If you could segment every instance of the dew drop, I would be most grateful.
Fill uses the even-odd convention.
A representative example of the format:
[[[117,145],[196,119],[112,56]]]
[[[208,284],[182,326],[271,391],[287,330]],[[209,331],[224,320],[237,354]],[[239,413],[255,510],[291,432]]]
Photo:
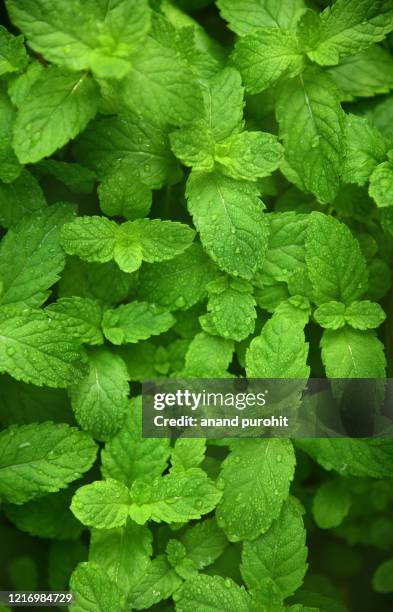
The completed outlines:
[[[20,444],[19,444],[18,448],[20,449],[29,447],[32,444],[29,442],[25,442]]]
[[[311,143],[311,148],[315,148],[319,146],[320,140],[321,139],[320,135],[315,135],[312,140]]]
[[[176,299],[175,304],[177,308],[183,308],[186,304],[185,298],[182,296],[180,296],[180,297]]]

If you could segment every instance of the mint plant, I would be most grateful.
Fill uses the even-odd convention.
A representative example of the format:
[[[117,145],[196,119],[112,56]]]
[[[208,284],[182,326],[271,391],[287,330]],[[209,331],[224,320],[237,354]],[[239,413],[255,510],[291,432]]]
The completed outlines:
[[[1,586],[3,590],[73,590],[75,612],[143,610],[271,612],[391,611],[393,587],[393,442],[391,438],[164,439],[142,437],[141,382],[176,378],[384,379],[392,374],[393,139],[393,3],[389,0],[6,0],[0,31],[0,413]],[[293,399],[298,399],[304,385],[293,382]]]

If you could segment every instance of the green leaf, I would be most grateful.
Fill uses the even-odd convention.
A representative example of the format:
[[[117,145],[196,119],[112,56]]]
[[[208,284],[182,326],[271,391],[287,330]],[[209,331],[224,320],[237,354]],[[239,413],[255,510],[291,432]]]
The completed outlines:
[[[393,443],[391,439],[351,439],[331,438],[327,439],[298,440],[297,444],[319,463],[325,469],[329,471],[333,470],[345,477],[350,476],[380,478],[392,478],[393,472],[392,466],[393,448]]]
[[[213,266],[199,244],[194,243],[182,254],[168,261],[152,264],[143,264],[139,274],[139,280],[137,295],[139,299],[153,302],[170,310],[186,310],[204,299],[207,294],[206,285],[214,276]]]
[[[136,480],[131,487],[130,493],[132,502],[130,510],[130,517],[139,524],[143,524],[148,520],[159,522],[177,523],[197,519],[213,510],[221,498],[221,493],[203,471],[198,468],[192,468],[186,471],[178,471],[170,473],[162,477],[157,477],[151,481]]]
[[[345,305],[340,302],[330,301],[323,304],[316,309],[314,313],[314,317],[316,321],[320,326],[325,328],[330,329],[336,330],[345,326],[346,321],[345,312],[346,310]]]
[[[367,297],[372,300],[379,300],[386,296],[391,286],[391,279],[390,268],[385,262],[378,258],[374,258],[369,265],[369,288],[367,293]]]
[[[90,469],[96,457],[96,446],[89,436],[65,424],[55,424],[48,422],[19,426],[13,426],[0,433],[0,496],[2,500],[17,504],[21,504],[50,492],[56,492],[65,487],[71,482],[81,477],[83,473]]]
[[[20,106],[15,124],[13,145],[17,156],[21,163],[34,163],[45,157],[49,156],[79,134],[96,114],[99,100],[98,87],[93,80],[85,74],[71,74],[52,66],[46,69],[38,79],[34,82],[25,99]]]
[[[179,540],[170,539],[166,547],[166,551],[167,559],[179,577],[186,580],[196,575],[197,571],[196,564],[189,558],[187,556],[186,550],[184,546]]]
[[[71,505],[71,511],[84,525],[101,529],[111,529],[120,527],[126,524],[130,508],[130,496],[128,488],[121,482],[112,479],[108,479],[104,481],[97,481],[79,488],[73,497]]]
[[[299,502],[294,498],[289,498],[283,505],[280,515],[266,532],[255,540],[244,542],[242,556],[241,572],[247,586],[251,591],[256,593],[263,588],[266,581],[272,581],[279,591],[283,600],[292,595],[301,585],[307,569],[307,562],[306,531],[303,524],[302,509]]]
[[[164,347],[158,347],[155,356],[155,365],[156,375],[163,375],[167,373],[172,373],[181,372],[185,364],[185,358],[190,342],[188,338],[178,338]],[[174,330],[181,335],[182,331],[176,322]],[[198,322],[194,319],[195,326]],[[188,317],[192,313],[187,313]],[[177,316],[179,317],[179,312]]]
[[[106,571],[110,579],[117,583],[128,598],[133,587],[139,584],[147,569],[152,552],[152,535],[147,527],[137,525],[130,520],[124,527],[107,530],[92,530],[89,554],[89,560],[96,563]]]
[[[153,379],[156,375],[156,359],[157,347],[150,341],[142,341],[136,344],[123,346],[118,350],[127,367],[129,379],[131,381],[142,381],[148,379]]]
[[[86,372],[86,364],[77,342],[70,340],[67,331],[51,323],[49,316],[43,311],[15,305],[0,307],[0,336],[2,340],[0,348],[0,370],[5,371],[18,380],[29,382],[39,386],[44,385],[51,387],[66,387],[83,377]]]
[[[24,103],[25,99],[28,95],[32,85],[43,73],[45,69],[41,62],[38,59],[34,60],[30,58],[31,61],[24,72],[13,79],[8,85],[8,93],[14,106],[18,108]]]
[[[188,206],[196,227],[200,234],[202,243],[210,257],[217,263],[220,268],[232,275],[250,279],[261,264],[267,247],[268,232],[263,212],[263,203],[258,199],[258,188],[250,183],[242,183],[233,179],[217,174],[191,174],[187,184]]]
[[[388,93],[393,87],[393,59],[388,51],[376,45],[360,53],[343,58],[338,65],[331,68],[329,72],[337,86],[339,90],[341,99],[348,102],[353,101],[359,97],[369,97],[381,94]]]
[[[45,310],[51,320],[55,321],[65,329],[72,337],[82,343],[94,345],[103,344],[103,336],[101,331],[102,309],[99,303],[95,300],[75,296],[68,298],[61,298],[55,302],[50,304]]]
[[[265,260],[262,267],[263,273],[271,277],[276,281],[288,281],[291,274],[300,268],[305,267],[305,240],[308,224],[309,216],[304,214],[296,214],[291,211],[284,213],[271,213],[266,216],[269,222],[269,241]]]
[[[94,216],[86,216],[75,219],[72,223],[68,223],[63,226],[61,234],[61,243],[66,252],[70,255],[76,255],[85,261],[102,263],[110,261],[113,257],[113,253],[118,233],[118,227],[116,223],[104,217]]]
[[[370,215],[374,207],[372,200],[368,197],[367,190],[354,184],[346,184],[341,186],[339,193],[333,204],[335,214],[343,220],[346,217],[351,217],[355,220],[360,221],[366,216]],[[363,243],[363,249],[369,258],[375,255],[375,246],[373,249],[372,244],[373,239],[369,236],[362,236],[360,231],[356,234]]]
[[[393,164],[389,161],[381,163],[377,166],[371,175],[370,179],[369,194],[374,200],[378,207],[383,208],[392,206],[393,200]]]
[[[0,182],[0,224],[4,227],[8,228],[19,222],[23,216],[46,207],[46,201],[40,185],[34,177],[27,170],[23,170],[22,172],[13,182],[7,183]]]
[[[44,160],[38,163],[36,170],[39,177],[41,175],[54,177],[55,179],[64,184],[71,193],[80,194],[88,194],[93,192],[95,185],[95,181],[96,177],[94,172],[77,163],[71,163],[54,160]]]
[[[204,320],[213,326],[216,333],[222,337],[240,341],[246,338],[253,333],[257,314],[255,309],[256,303],[252,294],[252,287],[248,282],[241,279],[232,279],[229,277],[222,277],[216,281],[212,281],[208,286],[209,299],[208,304],[208,313]]]
[[[132,59],[132,69],[128,76],[119,84],[120,98],[127,109],[162,125],[183,125],[202,117],[203,107],[202,93],[198,81],[189,69],[186,63],[171,49],[161,44],[149,37],[144,45]]]
[[[372,44],[381,40],[393,29],[393,12],[390,2],[382,0],[338,0],[332,7],[327,7],[320,17],[321,28],[316,47],[308,52],[310,59],[322,65],[333,65],[338,64],[340,57],[355,54],[367,48]]]
[[[342,172],[342,178],[344,182],[351,183],[355,183],[361,186],[367,182],[375,169],[385,159],[387,150],[387,145],[386,141],[379,131],[370,125],[367,119],[355,115],[347,114],[345,120],[346,155]]]
[[[275,310],[275,314],[280,317],[284,317],[288,318],[297,326],[303,328],[306,326],[309,321],[311,313],[311,306],[308,299],[302,295],[297,295],[295,294],[279,304]]]
[[[157,219],[138,219],[134,221],[129,221],[119,226],[117,230],[117,234],[113,254],[116,262],[122,270],[130,273],[136,271],[141,265],[143,260],[149,263],[168,260],[185,251],[191,244],[196,233],[185,224]]]
[[[123,594],[117,584],[109,578],[107,574],[98,564],[91,562],[79,563],[72,574],[70,581],[70,586],[76,600],[72,603],[75,612],[103,612],[107,610],[113,609],[119,612],[125,612],[128,608],[125,603]]]
[[[221,15],[229,24],[230,29],[241,36],[255,31],[263,27],[288,29],[292,28],[297,21],[304,9],[304,0],[294,0],[290,2],[277,2],[274,0],[247,0],[240,3],[236,0],[217,0],[217,4],[220,10]]]
[[[359,331],[349,327],[345,327],[337,330],[326,330],[323,334],[321,342],[322,358],[325,368],[326,374],[328,378],[385,378],[386,360],[383,345],[372,330],[368,331]]]
[[[148,563],[143,574],[138,581],[134,584],[130,594],[130,602],[133,608],[138,609],[150,609],[162,600],[167,599],[177,590],[182,583],[182,580],[168,562],[166,556],[162,554],[158,556]]]
[[[224,68],[209,79],[201,82],[203,99],[203,117],[174,132],[170,136],[171,145],[174,152],[184,165],[191,166],[196,170],[203,172],[209,172],[213,170],[214,164],[214,149],[215,143],[219,143],[241,131],[244,123],[243,119],[244,93],[239,72],[232,68]]]
[[[226,372],[232,359],[234,348],[233,342],[230,340],[210,335],[204,332],[200,332],[193,339],[188,349],[185,360],[185,366],[183,374],[189,377],[222,377]]]
[[[21,382],[3,373],[0,378],[0,401],[1,423],[4,427],[14,424],[27,424],[37,422],[43,422],[49,420],[59,423],[68,423],[73,424],[73,418],[69,408],[69,403],[66,391],[62,389],[57,389],[46,387],[39,387]]]
[[[145,340],[152,336],[161,334],[171,328],[175,322],[174,318],[168,311],[161,307],[151,303],[133,301],[127,304],[122,305],[115,309],[105,311],[103,318],[103,331],[106,338],[112,343],[118,345],[128,343],[135,343],[141,340]]]
[[[11,34],[2,26],[0,26],[0,76],[6,74],[20,71],[24,69],[28,61],[28,57],[24,45],[22,36],[18,36],[16,37]]]
[[[98,24],[98,39],[104,49],[93,52],[91,59],[92,70],[100,77],[111,79],[116,78],[120,79],[128,73],[133,64],[132,56],[145,42],[147,34],[150,28],[150,12],[148,2],[144,0],[121,0],[114,4],[101,3],[100,12],[108,33],[107,41],[100,31],[106,30]]]
[[[356,329],[365,330],[377,328],[383,323],[386,318],[386,315],[382,308],[379,304],[368,301],[362,301],[358,302],[354,302],[349,306],[347,308],[345,314],[345,319],[350,326]]]
[[[142,256],[142,247],[138,240],[133,239],[129,232],[122,231],[119,227],[113,252],[114,259],[121,270],[128,273],[136,272],[142,264],[143,259]]]
[[[5,518],[0,523],[0,539],[10,558],[0,554],[2,574],[14,590],[35,590],[46,562],[48,589],[74,592],[76,610],[107,612],[135,609],[270,612],[341,612],[359,602],[356,577],[364,574],[372,588],[372,575],[393,545],[392,501],[393,442],[389,435],[387,377],[392,371],[390,300],[393,245],[393,86],[393,0],[30,0],[4,0],[7,32],[0,24],[0,431],[0,501]],[[234,381],[267,391],[266,416],[315,411],[317,396],[305,398],[310,375],[334,381],[321,397],[333,399],[343,413],[335,426],[346,435],[323,439],[275,435],[273,427],[253,428],[249,439],[220,439],[143,437],[142,387],[156,380],[157,391],[170,380]],[[364,586],[363,608],[389,606]],[[306,578],[305,527],[314,565]],[[349,393],[360,385],[357,377],[370,381],[354,403]],[[19,140],[26,163],[26,170],[12,147]],[[371,573],[364,570],[369,559],[376,558]],[[21,120],[33,106],[36,114]]]
[[[290,483],[294,474],[295,459],[293,447],[289,440],[271,439],[251,439],[244,441],[237,441],[232,444],[230,453],[223,462],[218,484],[223,490],[223,498],[217,509],[217,523],[225,532],[230,541],[236,541],[246,539],[254,539],[268,530],[274,520],[279,516],[283,503],[288,497]]]
[[[96,171],[100,178],[119,170],[137,176],[141,182],[152,189],[158,189],[167,183],[171,184],[181,179],[181,173],[177,162],[171,151],[166,131],[152,122],[142,119],[136,115],[129,114],[121,116],[102,117],[92,122],[84,133],[78,140],[76,146],[76,154],[81,163]]]
[[[195,233],[188,225],[181,223],[169,221],[162,221],[159,219],[138,219],[134,221],[129,221],[123,224],[119,227],[119,231],[121,238],[124,242],[136,243],[140,245],[143,260],[149,263],[168,260],[185,251],[191,244],[194,238]]]
[[[184,18],[184,13],[175,5],[170,6],[166,3],[160,5],[159,12],[152,13],[152,26],[150,32],[151,37],[162,45],[171,49],[186,63],[190,71],[201,80],[212,76],[224,62],[220,48],[209,36],[204,35],[202,28],[198,27],[196,20],[189,17]],[[205,5],[208,0],[193,0],[189,1],[179,0],[180,7],[185,11],[191,11]]]
[[[166,469],[170,454],[169,439],[151,439],[142,437],[142,413],[141,398],[131,400],[131,408],[123,425],[118,433],[106,443],[101,456],[102,464],[101,468],[104,478],[111,478],[130,486],[134,480],[145,477],[153,477],[160,476]]]
[[[12,227],[1,241],[0,252],[0,276],[2,283],[2,291],[0,297],[0,304],[7,305],[22,303],[31,306],[40,306],[47,299],[50,294],[49,288],[58,281],[59,275],[65,265],[65,255],[60,245],[60,231],[63,224],[74,217],[74,208],[68,204],[57,204],[37,211],[21,219],[19,223]]]
[[[0,91],[0,180],[9,183],[13,182],[22,173],[22,168],[15,153],[12,145],[13,133],[16,117],[16,112],[9,98],[5,92]]]
[[[373,588],[376,592],[385,594],[393,592],[393,582],[392,578],[393,572],[393,559],[388,559],[378,566],[373,575],[372,582]]]
[[[180,589],[176,592],[174,596],[177,612],[192,612],[196,610],[216,611],[223,610],[235,610],[238,612],[250,612],[252,602],[251,598],[243,587],[238,586],[233,580],[219,576],[212,576],[201,574],[185,582]]]
[[[257,29],[254,33],[248,34],[237,41],[232,57],[234,64],[240,72],[247,91],[254,94],[258,93],[272,86],[283,77],[290,78],[302,72],[305,66],[305,61],[303,53],[296,35],[288,30],[282,30],[278,28],[266,27]]]
[[[341,108],[338,94],[331,77],[327,74],[311,68],[298,77],[284,82],[279,90],[276,108],[276,114],[285,150],[285,158],[289,168],[287,174],[292,181],[290,173],[296,173],[295,184],[305,191],[313,193],[322,202],[332,202],[337,195],[340,183],[339,177],[341,172],[344,153],[344,114]]]
[[[222,168],[223,172],[234,179],[254,181],[260,178],[268,176],[278,168],[283,154],[283,150],[276,137],[272,134],[261,132],[248,132],[246,131],[240,134],[235,134],[227,139],[221,144],[216,145],[215,150],[215,159]]]
[[[179,438],[176,441],[171,454],[172,471],[176,470],[185,471],[193,467],[197,467],[204,461],[206,450],[206,440],[202,439],[186,439]]]
[[[366,115],[369,120],[375,127],[381,131],[384,136],[388,138],[392,135],[391,120],[392,113],[393,109],[392,103],[392,99],[390,96],[388,97],[376,102],[366,113]]]
[[[176,156],[185,166],[192,167],[198,171],[205,172],[209,172],[213,170],[215,161],[214,158],[214,141],[212,135],[201,121],[190,127],[186,127],[171,133],[170,138],[171,147],[173,152]]]
[[[61,278],[59,286],[59,297],[72,297],[76,296],[98,300],[104,306],[110,306],[126,300],[130,293],[135,287],[136,283],[136,279],[135,275],[127,274],[121,271],[115,262],[108,262],[103,264],[93,263],[87,263],[75,257],[71,257],[67,259],[66,266]]]
[[[256,287],[254,293],[257,304],[260,308],[268,312],[273,313],[279,304],[284,300],[290,297],[287,287],[284,283],[276,283],[273,285],[263,285],[259,287]]]
[[[312,508],[313,517],[317,525],[322,529],[330,529],[340,525],[350,510],[351,502],[351,496],[346,481],[342,479],[334,479],[323,483],[318,489],[313,499]]]
[[[122,216],[128,219],[133,220],[137,218],[146,216],[150,210],[152,202],[152,192],[147,186],[143,184],[137,176],[120,169],[119,170],[107,175],[98,187],[98,193],[101,209],[105,215],[112,216]]]
[[[126,412],[129,391],[127,367],[121,358],[104,348],[98,348],[88,350],[88,357],[89,371],[88,375],[75,385],[70,388],[69,393],[76,420],[82,429],[89,432],[93,437],[99,440],[106,440],[112,437],[122,426]]]
[[[12,20],[23,32],[32,48],[52,62],[73,70],[92,70],[101,78],[123,78],[131,69],[130,54],[142,44],[150,25],[150,15],[146,0],[121,0],[112,5],[107,6],[101,2],[74,0],[59,5],[55,0],[8,0],[7,5]]]
[[[180,539],[186,550],[187,556],[194,562],[198,569],[202,569],[212,564],[215,560],[221,556],[228,544],[228,542],[223,531],[218,527],[215,518],[206,519],[189,528]]]
[[[295,323],[289,318],[278,313],[274,315],[264,326],[260,335],[252,340],[246,354],[246,366],[247,376],[251,378],[295,378],[304,379],[308,378],[310,369],[307,364],[308,348],[302,326]]]
[[[238,71],[231,67],[228,67],[218,72],[210,79],[204,83],[203,92],[205,113],[204,120],[205,128],[210,131],[214,142],[221,142],[233,135],[242,131],[244,123],[243,119],[244,93],[241,76]]]
[[[49,539],[66,540],[74,540],[80,537],[82,527],[70,511],[69,507],[71,502],[72,492],[70,487],[65,490],[57,493],[51,493],[37,500],[33,500],[22,505],[5,505],[5,511],[7,516],[20,530],[28,533],[33,536]]]
[[[362,296],[368,288],[368,275],[366,263],[358,242],[351,233],[348,227],[334,218],[320,213],[313,212],[310,216],[306,241],[306,258],[308,273],[313,287],[315,303],[319,305],[331,301],[340,301],[347,305]]]

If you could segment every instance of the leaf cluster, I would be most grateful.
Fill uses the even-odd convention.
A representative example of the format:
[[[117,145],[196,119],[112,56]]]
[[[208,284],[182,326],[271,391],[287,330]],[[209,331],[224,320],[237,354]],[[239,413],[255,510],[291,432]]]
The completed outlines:
[[[73,590],[75,612],[145,610],[271,612],[355,612],[391,609],[393,551],[393,438],[272,439],[164,439],[142,437],[141,383],[145,380],[177,377],[306,379],[310,377],[384,379],[392,373],[391,269],[393,252],[393,5],[391,0],[191,0],[5,0],[7,16],[0,28],[0,457],[1,540],[10,554],[3,558],[2,590]],[[304,387],[294,382],[293,401],[297,402]]]

